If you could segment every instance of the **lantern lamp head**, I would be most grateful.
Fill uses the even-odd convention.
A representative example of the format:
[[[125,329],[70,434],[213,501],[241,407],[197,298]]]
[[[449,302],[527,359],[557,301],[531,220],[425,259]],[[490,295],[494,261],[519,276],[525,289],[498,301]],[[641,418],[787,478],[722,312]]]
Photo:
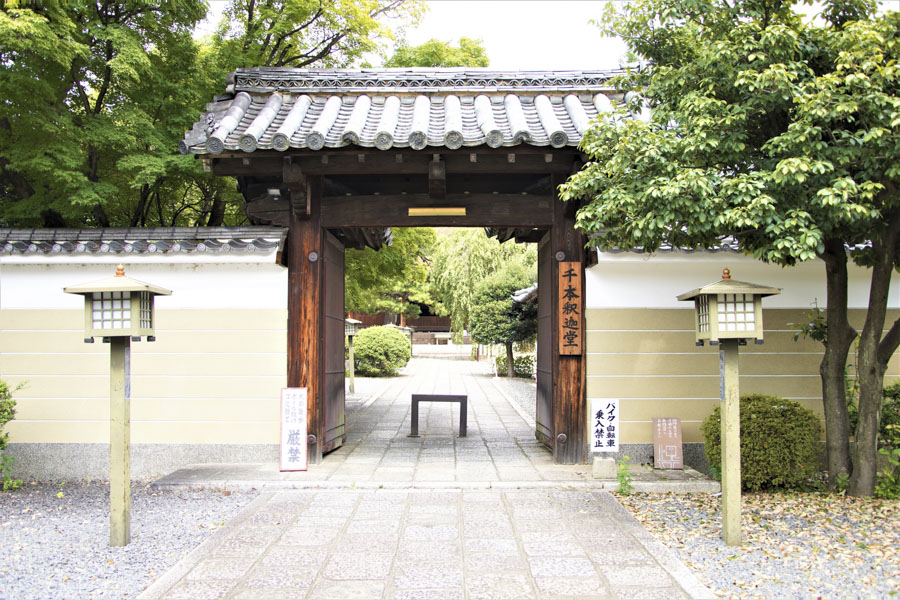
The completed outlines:
[[[158,295],[171,295],[171,291],[163,288],[142,282],[125,276],[123,265],[118,265],[115,276],[106,279],[75,286],[65,287],[63,292],[84,295],[85,342],[92,343],[95,336],[104,338],[130,336],[132,340],[139,341],[141,337],[146,337],[148,341],[155,341],[155,316],[154,297]]]
[[[779,294],[781,289],[757,284],[732,280],[730,270],[726,268],[720,281],[677,296],[680,301],[693,300],[695,307],[694,316],[697,345],[701,345],[705,342],[716,344],[723,339],[737,339],[741,340],[754,339],[756,343],[763,343],[763,320],[761,299],[766,296]]]
[[[358,332],[359,326],[362,321],[351,318],[345,318],[345,336],[355,336]]]

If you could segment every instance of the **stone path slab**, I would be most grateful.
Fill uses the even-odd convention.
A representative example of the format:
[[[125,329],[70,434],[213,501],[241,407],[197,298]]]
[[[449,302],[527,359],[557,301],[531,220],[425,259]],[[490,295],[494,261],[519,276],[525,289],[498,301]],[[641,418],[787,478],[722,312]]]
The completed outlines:
[[[710,598],[715,597],[675,557],[606,492],[562,489],[467,490],[459,489],[389,490],[309,490],[266,491],[240,514],[159,579],[138,598],[145,600],[284,599],[399,599],[622,598]]]

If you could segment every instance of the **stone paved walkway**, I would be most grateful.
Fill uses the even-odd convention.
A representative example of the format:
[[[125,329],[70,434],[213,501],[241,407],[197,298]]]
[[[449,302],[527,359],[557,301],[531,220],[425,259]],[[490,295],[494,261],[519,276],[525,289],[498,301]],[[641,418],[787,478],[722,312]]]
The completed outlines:
[[[237,517],[139,596],[143,600],[266,599],[400,599],[629,598],[710,598],[714,597],[664,546],[638,524],[607,492],[560,490],[294,490],[264,493]]]
[[[259,498],[139,596],[146,600],[264,599],[400,599],[635,598],[669,599],[714,597],[673,555],[589,476],[589,466],[553,465],[551,453],[535,441],[532,427],[487,375],[487,365],[448,357],[416,357],[402,378],[366,383],[369,399],[349,404],[347,444],[304,473],[279,473],[276,465],[196,465],[159,480],[159,486],[255,486],[264,490]],[[469,397],[468,438],[458,438],[458,404],[421,404],[419,438],[409,438],[411,393],[467,393]]]

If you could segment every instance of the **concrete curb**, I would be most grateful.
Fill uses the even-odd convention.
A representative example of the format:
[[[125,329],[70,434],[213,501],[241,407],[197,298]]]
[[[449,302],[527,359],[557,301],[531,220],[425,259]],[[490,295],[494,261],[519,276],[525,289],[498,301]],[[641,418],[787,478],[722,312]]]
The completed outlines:
[[[619,503],[613,496],[609,495],[609,509],[617,513],[616,518],[635,538],[660,565],[693,600],[710,600],[718,598],[711,590],[701,583],[697,577],[688,569],[680,559],[676,556],[652,534],[647,531],[633,516],[630,512]]]
[[[237,491],[271,490],[312,489],[334,490],[347,489],[367,490],[378,489],[402,490],[409,489],[478,490],[489,489],[584,489],[616,491],[620,484],[614,480],[574,481],[474,481],[467,482],[449,481],[406,482],[388,481],[327,481],[265,480],[206,480],[208,481],[154,482],[151,486],[161,489],[184,490],[203,488],[218,488]],[[636,481],[632,483],[635,492],[684,494],[691,493],[720,493],[720,484],[714,481],[686,481],[648,482]]]

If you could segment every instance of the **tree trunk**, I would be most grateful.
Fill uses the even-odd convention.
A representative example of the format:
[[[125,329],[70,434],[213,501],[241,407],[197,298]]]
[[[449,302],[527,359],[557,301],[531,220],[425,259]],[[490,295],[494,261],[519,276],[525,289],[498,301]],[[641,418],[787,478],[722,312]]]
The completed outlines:
[[[510,378],[515,377],[514,359],[513,350],[513,346],[512,342],[505,342],[508,366],[507,373]]]
[[[896,322],[886,336],[882,339],[887,312],[887,303],[900,229],[900,210],[896,210],[883,230],[872,233],[872,253],[875,259],[872,271],[868,305],[865,324],[860,337],[857,359],[859,390],[859,419],[856,431],[856,453],[848,493],[854,496],[873,496],[875,486],[877,449],[883,391],[884,375],[889,360],[897,347],[899,326]]]
[[[214,226],[222,226],[224,222],[224,218],[226,209],[226,203],[222,197],[219,189],[216,189],[214,194],[209,216],[206,225],[211,227]]]
[[[849,475],[852,470],[849,445],[850,427],[846,393],[846,368],[848,353],[857,332],[849,325],[847,314],[847,284],[847,253],[842,240],[828,239],[825,243],[825,250],[822,256],[826,266],[827,298],[826,314],[827,336],[824,342],[825,350],[820,365],[826,433],[827,465],[829,482],[833,487],[839,474]]]

